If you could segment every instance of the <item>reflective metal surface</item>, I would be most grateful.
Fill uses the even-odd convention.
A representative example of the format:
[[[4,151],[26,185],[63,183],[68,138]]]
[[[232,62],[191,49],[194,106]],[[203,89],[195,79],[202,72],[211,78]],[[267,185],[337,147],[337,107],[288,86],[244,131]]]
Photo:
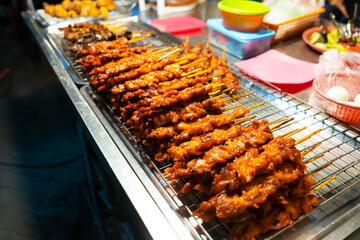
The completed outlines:
[[[173,215],[175,214],[170,207],[165,205],[160,207],[159,203],[154,200],[150,195],[148,191],[152,189],[146,189],[137,175],[141,175],[141,171],[129,165],[122,152],[120,152],[117,146],[114,142],[81,94],[78,88],[71,78],[68,72],[70,67],[67,63],[60,60],[46,36],[44,29],[39,26],[36,21],[32,18],[32,15],[25,12],[22,14],[26,23],[48,60],[72,103],[82,123],[87,129],[90,135],[99,148],[104,158],[107,162],[112,170],[118,181],[121,185],[149,232],[153,239],[192,239],[190,233],[184,229],[184,225],[176,222],[169,217],[165,217],[164,212],[168,212]],[[175,222],[169,223],[170,220]]]

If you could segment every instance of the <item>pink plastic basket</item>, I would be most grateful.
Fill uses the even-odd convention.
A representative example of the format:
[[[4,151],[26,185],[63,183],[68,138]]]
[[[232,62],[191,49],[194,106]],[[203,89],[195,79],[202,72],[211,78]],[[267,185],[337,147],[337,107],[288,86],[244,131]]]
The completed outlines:
[[[328,74],[322,75],[314,79],[313,84],[316,93],[315,97],[318,106],[331,115],[345,122],[353,124],[360,124],[360,106],[355,106],[348,102],[341,102],[330,99],[326,94],[329,88],[336,86],[343,87],[348,90],[349,96],[349,101],[353,101],[357,94],[360,94],[360,75],[356,74],[344,73],[332,73]]]

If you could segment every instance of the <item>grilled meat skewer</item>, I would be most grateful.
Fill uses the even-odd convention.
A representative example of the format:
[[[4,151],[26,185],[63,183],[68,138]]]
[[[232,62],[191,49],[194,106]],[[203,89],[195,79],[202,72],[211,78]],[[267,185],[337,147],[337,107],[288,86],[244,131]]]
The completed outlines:
[[[125,47],[121,48],[117,48],[106,51],[97,55],[88,55],[80,60],[83,66],[82,69],[85,71],[90,72],[93,68],[102,66],[111,61],[125,58],[132,57],[145,52],[149,50],[145,47]]]
[[[209,115],[203,118],[198,119],[194,122],[180,122],[173,126],[166,127],[162,127],[154,129],[151,132],[148,136],[148,138],[154,138],[159,140],[165,138],[174,137],[175,140],[180,139],[187,138],[190,136],[196,135],[200,133],[204,133],[212,131],[215,128],[219,128],[225,125],[233,123],[234,119],[240,118],[244,116],[251,111],[247,109],[241,107],[230,113],[223,113],[219,115]]]

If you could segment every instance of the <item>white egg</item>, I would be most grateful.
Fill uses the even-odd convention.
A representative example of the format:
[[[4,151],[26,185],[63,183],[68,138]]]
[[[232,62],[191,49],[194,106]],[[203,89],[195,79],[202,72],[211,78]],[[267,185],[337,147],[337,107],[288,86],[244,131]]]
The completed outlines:
[[[330,88],[327,92],[327,96],[332,99],[334,100],[341,101],[348,101],[349,97],[348,91],[345,88],[341,87],[336,87],[338,86]]]
[[[354,102],[345,102],[348,104],[352,106],[359,107],[360,107],[360,103]]]
[[[360,104],[360,94],[359,94],[355,97],[354,102]]]

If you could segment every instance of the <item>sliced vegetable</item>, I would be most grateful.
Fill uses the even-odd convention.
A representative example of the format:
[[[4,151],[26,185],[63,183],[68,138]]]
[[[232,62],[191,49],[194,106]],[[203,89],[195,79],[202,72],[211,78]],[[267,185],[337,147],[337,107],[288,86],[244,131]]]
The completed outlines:
[[[310,37],[310,41],[312,44],[316,44],[315,43],[320,41],[321,36],[319,32],[313,32]]]
[[[334,29],[329,33],[327,35],[327,42],[326,44],[321,42],[321,36],[319,32],[313,32],[310,37],[310,42],[316,46],[317,47],[326,50],[332,49],[335,48],[339,50],[337,51],[348,51],[348,48],[344,47],[343,45],[339,44],[341,37],[337,30],[338,29]],[[360,39],[358,39],[359,37],[355,40],[360,42]]]
[[[341,37],[341,35],[339,34],[337,29],[333,29],[329,34],[328,32],[328,39],[331,38],[333,42],[334,43],[338,43],[340,41]]]
[[[323,49],[327,49],[327,47],[325,43],[318,42],[314,44],[316,47]]]

